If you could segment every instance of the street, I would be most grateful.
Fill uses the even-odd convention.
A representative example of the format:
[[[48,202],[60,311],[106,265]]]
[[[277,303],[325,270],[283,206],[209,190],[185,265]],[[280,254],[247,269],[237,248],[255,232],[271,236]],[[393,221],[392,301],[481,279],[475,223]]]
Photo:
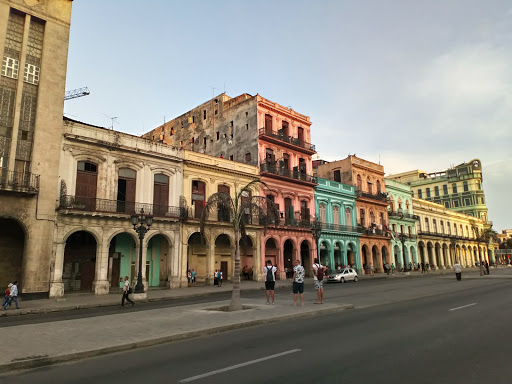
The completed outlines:
[[[251,383],[272,382],[295,383],[327,382],[430,383],[510,383],[510,375],[506,368],[509,359],[508,346],[512,340],[507,331],[507,325],[512,314],[510,292],[511,281],[506,279],[464,279],[457,283],[452,275],[410,279],[376,280],[327,286],[326,299],[356,304],[356,309],[333,314],[290,320],[181,341],[21,372],[13,372],[0,376],[5,382],[28,383],[50,383],[61,382],[84,383],[124,383],[129,382],[174,383],[178,382],[211,383]],[[280,290],[275,300],[290,300],[290,293]],[[418,294],[426,289],[430,295]]]

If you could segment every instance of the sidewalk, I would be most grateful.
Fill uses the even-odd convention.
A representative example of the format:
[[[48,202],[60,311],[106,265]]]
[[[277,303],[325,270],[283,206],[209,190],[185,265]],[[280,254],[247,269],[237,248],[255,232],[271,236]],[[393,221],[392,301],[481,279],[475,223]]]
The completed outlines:
[[[219,311],[218,309],[228,305],[228,301],[189,305],[135,312],[130,312],[131,306],[127,306],[124,313],[119,314],[8,327],[2,337],[2,349],[9,352],[0,354],[0,372],[31,368],[110,353],[216,333],[224,331],[301,317],[341,311],[353,308],[350,304],[336,304],[328,303],[321,305],[312,305],[315,292],[309,291],[306,295],[306,306],[292,306],[290,301],[278,302],[274,305],[266,305],[263,299],[242,299],[245,310],[234,312]]]

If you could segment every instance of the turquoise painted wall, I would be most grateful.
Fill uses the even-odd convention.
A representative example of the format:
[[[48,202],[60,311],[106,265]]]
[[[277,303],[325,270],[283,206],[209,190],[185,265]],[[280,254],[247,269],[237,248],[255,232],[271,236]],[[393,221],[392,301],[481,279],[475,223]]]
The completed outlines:
[[[129,277],[130,281],[132,281],[131,270],[131,258],[135,258],[135,251],[133,238],[129,235],[125,233],[121,233],[115,237],[115,247],[114,252],[121,253],[120,270],[120,277],[124,280],[125,275]],[[124,283],[120,281],[119,285],[122,289]]]

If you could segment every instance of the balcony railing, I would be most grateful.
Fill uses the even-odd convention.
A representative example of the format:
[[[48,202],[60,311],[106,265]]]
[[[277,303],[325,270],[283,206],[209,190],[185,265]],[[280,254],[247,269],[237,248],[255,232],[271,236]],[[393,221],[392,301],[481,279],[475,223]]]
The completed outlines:
[[[363,227],[363,234],[369,235],[390,237],[391,236],[390,232],[386,229],[379,229],[378,227],[374,227],[366,228],[368,227]]]
[[[390,202],[389,198],[387,194],[383,192],[379,192],[376,194],[364,192],[357,188],[355,189],[356,197],[363,197],[381,201],[386,202]]]
[[[39,190],[39,180],[40,176],[29,172],[23,172],[9,171],[5,169],[0,169],[0,190],[5,191],[20,192],[30,194],[38,194]]]
[[[449,234],[438,232],[433,232],[429,231],[419,230],[417,235],[428,236],[432,236],[437,237],[448,238],[458,240],[465,240],[476,241],[476,238],[465,235],[457,235]]]
[[[171,206],[159,205],[145,203],[129,202],[123,201],[73,196],[68,195],[61,197],[59,207],[60,210],[80,211],[87,212],[110,213],[124,214],[131,215],[136,213],[140,213],[141,209],[147,214],[153,215],[155,217],[161,217],[184,218],[187,212],[183,208]]]
[[[259,136],[265,136],[273,138],[283,142],[291,144],[305,149],[309,151],[316,152],[315,145],[309,143],[302,140],[298,138],[295,138],[291,136],[285,135],[267,128],[259,128]]]
[[[337,224],[329,223],[323,223],[322,221],[321,226],[322,230],[326,230],[338,232],[346,232],[359,233],[363,233],[364,229],[360,226],[349,226]]]
[[[388,215],[391,217],[405,218],[406,219],[418,220],[420,219],[419,216],[416,215],[412,215],[408,213],[398,212],[392,211],[388,211]]]
[[[304,181],[310,183],[316,184],[316,177],[303,172],[296,171],[278,167],[277,164],[265,163],[260,163],[260,172],[265,173],[270,173],[276,175],[282,176],[290,179]]]

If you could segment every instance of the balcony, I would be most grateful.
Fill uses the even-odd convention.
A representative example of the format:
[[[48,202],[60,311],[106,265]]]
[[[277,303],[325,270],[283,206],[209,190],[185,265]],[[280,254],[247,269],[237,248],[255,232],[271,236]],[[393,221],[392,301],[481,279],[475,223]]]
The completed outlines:
[[[363,192],[358,188],[356,187],[355,191],[356,195],[356,198],[361,198],[359,197],[367,198],[380,201],[389,203],[389,198],[387,194],[383,192],[379,192],[376,194],[371,193]]]
[[[372,227],[366,228],[368,227],[362,227],[363,231],[361,232],[366,235],[373,236],[380,236],[389,237],[391,236],[390,231],[389,231],[386,229],[380,229],[376,227]]]
[[[364,230],[363,227],[359,226],[356,227],[330,223],[323,223],[322,221],[321,226],[322,230],[332,231],[337,232],[346,232],[359,233],[363,233]]]
[[[267,163],[260,163],[260,171],[263,175],[265,173],[275,175],[282,179],[287,180],[285,179],[300,181],[307,183],[314,184],[316,185],[316,177],[313,176],[306,173],[295,170],[291,170],[284,168],[278,168],[277,164]]]
[[[186,215],[186,210],[178,207],[131,202],[85,197],[80,197],[67,195],[60,198],[59,210],[90,212],[109,214],[116,214],[131,215],[136,213],[140,213],[141,209],[146,213],[158,218],[184,218]]]
[[[388,216],[391,217],[395,217],[401,219],[408,219],[412,220],[419,221],[420,217],[416,215],[412,215],[408,213],[404,213],[399,211],[398,212],[392,211],[388,211]]]
[[[259,128],[259,137],[263,137],[271,140],[268,140],[280,144],[284,144],[288,147],[295,149],[302,150],[308,154],[312,154],[316,153],[315,145],[309,143],[294,137],[285,135],[267,128]]]
[[[424,236],[430,236],[444,238],[458,240],[475,241],[477,240],[472,237],[471,237],[463,235],[457,235],[449,234],[438,232],[433,232],[429,231],[419,230],[417,235]]]
[[[13,192],[26,194],[31,195],[37,195],[39,191],[39,180],[40,176],[29,172],[22,172],[8,171],[5,169],[0,170],[0,191]]]

